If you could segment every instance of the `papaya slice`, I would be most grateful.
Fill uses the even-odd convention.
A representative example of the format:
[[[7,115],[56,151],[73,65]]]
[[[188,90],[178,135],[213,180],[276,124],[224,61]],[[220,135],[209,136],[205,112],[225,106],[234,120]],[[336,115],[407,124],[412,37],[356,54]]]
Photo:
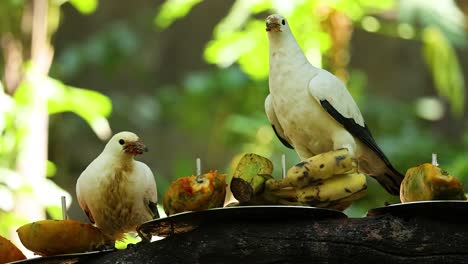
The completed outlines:
[[[186,211],[199,211],[223,206],[226,192],[226,174],[218,174],[216,170],[213,170],[197,178],[197,176],[193,175],[179,178],[172,183],[165,194],[163,200],[163,206],[167,215],[170,215]]]
[[[80,253],[99,249],[106,245],[113,245],[113,242],[101,233],[100,229],[90,224],[85,223],[73,220],[43,220],[34,222],[21,226],[17,231],[19,238],[24,246],[36,254],[43,256],[49,256],[61,254]]]
[[[0,264],[26,259],[25,255],[9,240],[1,236],[0,237]]]
[[[400,200],[403,202],[423,201],[436,200],[466,200],[463,188],[463,184],[454,176],[434,165],[429,163],[426,163],[419,166],[408,169],[404,179],[401,184],[400,191]]]

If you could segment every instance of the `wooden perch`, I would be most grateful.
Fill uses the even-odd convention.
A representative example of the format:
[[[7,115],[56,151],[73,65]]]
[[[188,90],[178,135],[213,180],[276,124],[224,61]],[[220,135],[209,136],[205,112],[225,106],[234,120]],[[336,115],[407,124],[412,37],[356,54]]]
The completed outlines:
[[[268,220],[257,220],[239,221],[239,219],[205,221],[197,228],[187,233],[177,234],[153,243],[140,243],[128,249],[109,253],[86,260],[86,263],[159,263],[281,263],[426,263],[468,263],[468,222],[465,217],[468,212],[457,217],[445,214],[434,217],[421,215],[411,217],[386,214],[359,218],[324,219],[320,220],[301,219],[274,217]]]

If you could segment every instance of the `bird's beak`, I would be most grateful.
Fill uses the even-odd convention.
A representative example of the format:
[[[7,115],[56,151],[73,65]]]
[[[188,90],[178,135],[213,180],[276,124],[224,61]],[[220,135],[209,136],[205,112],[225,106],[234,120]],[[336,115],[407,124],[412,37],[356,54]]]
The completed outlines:
[[[130,142],[126,143],[124,147],[124,151],[129,154],[138,155],[143,154],[143,153],[148,151],[148,149],[144,144],[139,141],[133,141],[135,142]]]
[[[266,25],[266,31],[282,32],[280,24],[275,22],[267,22]]]

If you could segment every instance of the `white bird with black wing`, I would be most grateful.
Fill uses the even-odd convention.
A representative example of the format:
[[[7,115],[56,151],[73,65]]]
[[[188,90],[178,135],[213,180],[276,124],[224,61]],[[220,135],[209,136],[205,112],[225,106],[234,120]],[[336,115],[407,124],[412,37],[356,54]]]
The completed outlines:
[[[136,134],[129,132],[120,132],[112,137],[105,147],[103,151],[95,160],[90,163],[77,180],[76,189],[77,196],[80,207],[84,210],[90,221],[100,228],[105,235],[114,240],[121,239],[126,232],[134,232],[137,226],[145,222],[159,217],[157,206],[157,191],[155,179],[149,167],[144,163],[134,160],[135,156],[147,151],[147,147],[140,142]]]
[[[325,70],[317,68],[311,65],[296,41],[285,18],[279,15],[275,14],[267,17],[266,24],[270,46],[269,51],[269,88],[270,92],[265,102],[266,113],[278,137],[287,147],[295,149],[301,159],[306,159],[318,154],[343,148],[347,148],[349,152],[358,162],[359,170],[376,178],[381,185],[390,193],[395,195],[399,193],[400,184],[404,176],[396,170],[376,143],[366,125],[357,105],[343,83],[334,75]]]

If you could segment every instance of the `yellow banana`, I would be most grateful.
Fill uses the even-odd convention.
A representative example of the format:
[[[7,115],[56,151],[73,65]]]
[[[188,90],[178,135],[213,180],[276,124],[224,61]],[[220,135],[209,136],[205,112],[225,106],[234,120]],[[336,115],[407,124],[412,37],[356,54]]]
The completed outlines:
[[[343,210],[350,206],[352,202],[357,200],[365,196],[367,192],[366,176],[364,174],[356,173],[350,174],[334,175],[334,177],[321,181],[303,188],[297,188],[285,185],[281,186],[280,181],[267,180],[264,196],[265,200],[273,204],[296,205],[322,207],[340,210]],[[268,186],[275,186],[272,188],[268,188]]]
[[[298,202],[311,205],[313,204],[328,203],[332,201],[336,201],[352,195],[367,189],[366,178],[364,174],[358,173],[353,173],[351,174],[337,175],[324,181],[319,184],[314,186],[310,186],[303,188],[297,190],[297,198]]]
[[[288,170],[286,179],[293,186],[299,188],[312,185],[316,182],[327,179],[338,174],[347,174],[356,172],[356,162],[349,154],[348,149],[341,149],[328,152],[314,156],[304,161],[297,164]]]
[[[317,155],[306,160],[289,169],[285,179],[274,179],[271,175],[273,168],[271,161],[263,157],[253,154],[245,154],[238,163],[231,182],[231,190],[235,198],[241,203],[258,204],[272,204],[295,205],[323,207],[344,210],[354,201],[366,195],[366,176],[357,172],[357,166],[355,161],[349,154],[347,148]]]

